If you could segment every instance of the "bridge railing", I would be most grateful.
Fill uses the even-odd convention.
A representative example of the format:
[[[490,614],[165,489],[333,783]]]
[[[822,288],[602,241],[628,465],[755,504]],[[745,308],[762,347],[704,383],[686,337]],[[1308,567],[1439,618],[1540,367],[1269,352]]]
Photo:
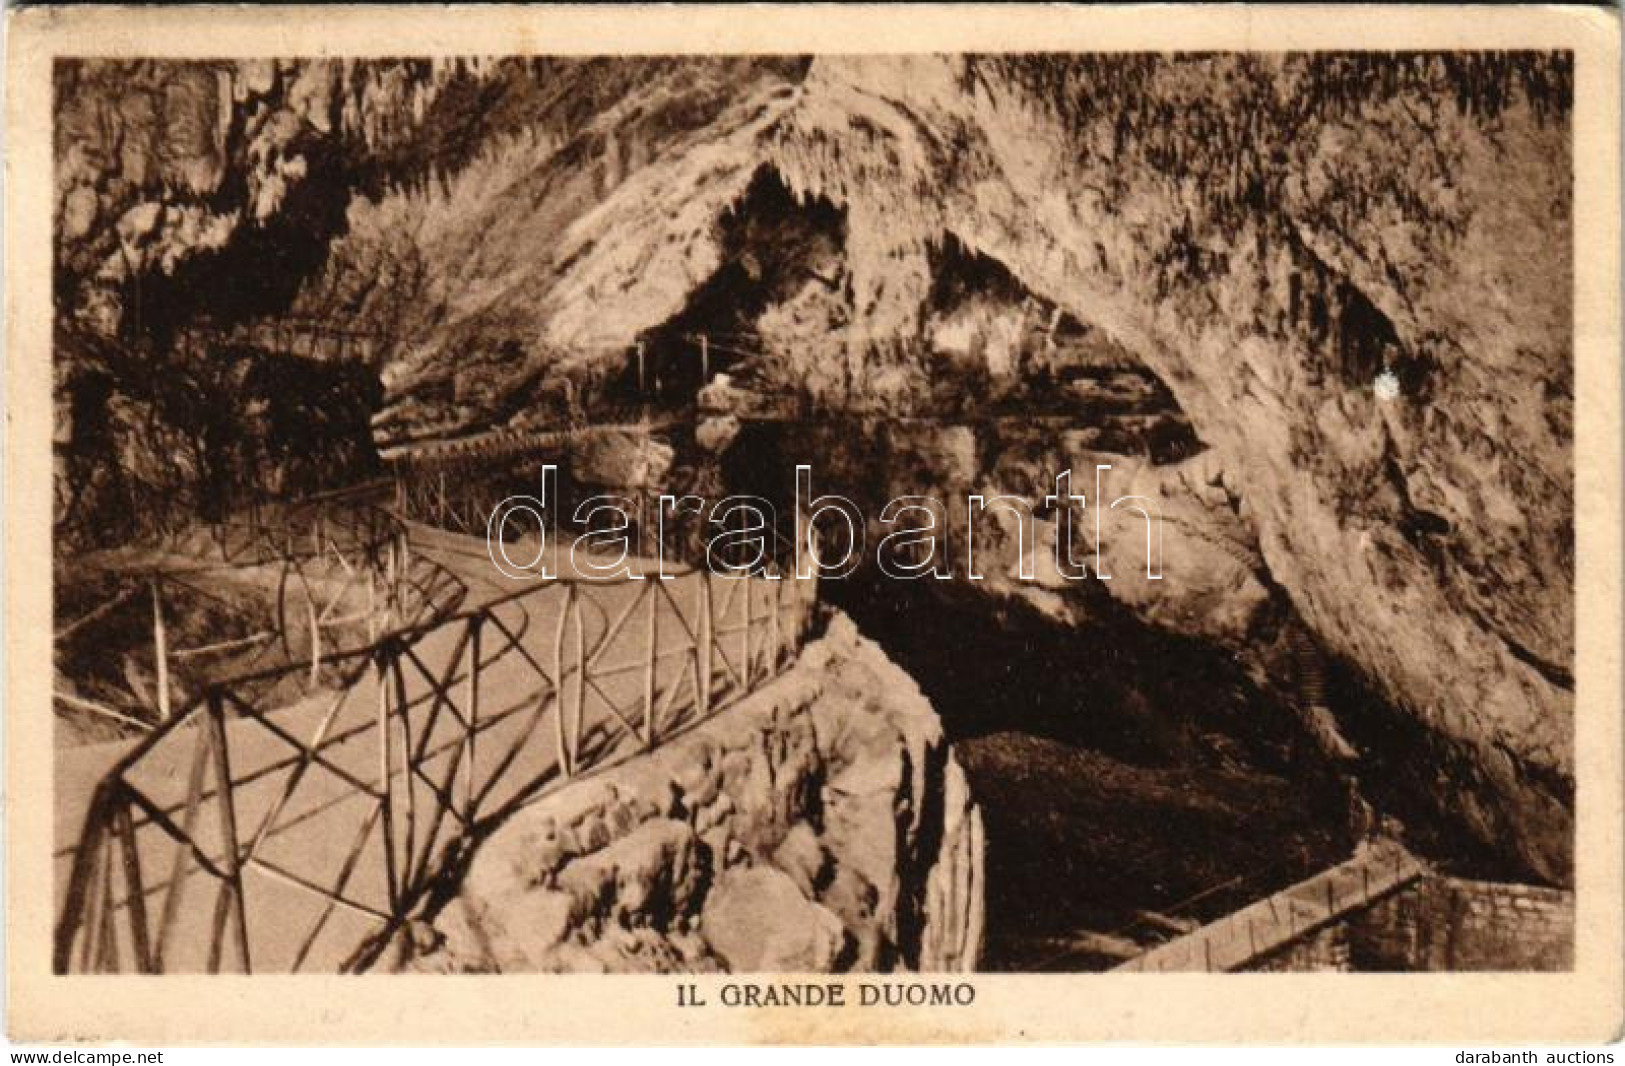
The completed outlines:
[[[376,485],[287,504],[260,504],[229,520],[147,544],[133,553],[102,553],[79,560],[108,581],[112,593],[59,628],[54,636],[59,652],[77,644],[93,655],[116,659],[121,652],[118,630],[129,621],[118,616],[133,599],[150,601],[149,639],[122,652],[139,670],[124,670],[128,692],[112,707],[95,691],[73,691],[59,684],[54,699],[66,707],[144,729],[170,718],[176,691],[186,693],[185,677],[261,670],[270,662],[307,663],[312,686],[332,653],[370,643],[379,633],[451,612],[466,591],[451,572],[410,552],[405,526],[398,518],[366,502]],[[231,632],[211,634],[188,648],[178,642],[177,607],[200,606],[230,620]],[[240,585],[246,594],[227,600],[231,586]]]
[[[348,970],[364,968],[478,836],[513,808],[545,790],[650,748],[745,696],[792,661],[813,612],[813,584],[783,577],[733,578],[693,570],[674,578],[550,582],[447,618],[392,631],[367,648],[336,653],[325,661],[342,686],[285,706],[262,706],[254,694],[277,689],[263,675],[216,684],[113,766],[97,784],[68,872],[55,941],[56,971],[145,972]]]
[[[1407,850],[1396,842],[1382,841],[1366,845],[1353,859],[1332,867],[1125,962],[1116,969],[1120,972],[1226,972],[1239,969],[1374,903],[1426,873],[1424,866]]]
[[[545,424],[497,429],[461,436],[398,441],[380,449],[380,457],[395,470],[422,470],[471,460],[530,454],[591,431],[661,426],[688,420],[693,412],[686,408],[655,407],[645,402],[595,407],[591,413],[579,410]]]
[[[185,328],[175,340],[183,351],[206,352],[224,345],[249,345],[263,350],[315,359],[344,360],[354,358],[371,362],[388,339],[376,331],[337,326],[320,317],[287,315],[228,327],[200,324]]]

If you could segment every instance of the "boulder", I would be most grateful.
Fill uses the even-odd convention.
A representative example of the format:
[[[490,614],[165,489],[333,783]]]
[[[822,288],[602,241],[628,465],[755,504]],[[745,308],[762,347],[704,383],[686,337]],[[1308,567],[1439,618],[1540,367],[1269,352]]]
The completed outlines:
[[[740,420],[733,413],[724,415],[707,417],[700,421],[695,432],[695,438],[700,447],[714,453],[720,453],[726,450],[737,437],[742,427]]]
[[[583,482],[609,488],[636,489],[660,486],[676,455],[671,446],[638,431],[595,429],[572,441],[570,459],[574,476]]]
[[[733,972],[828,972],[842,949],[845,938],[841,920],[825,907],[811,901],[788,875],[769,866],[729,869],[709,895],[702,915],[701,934]]]

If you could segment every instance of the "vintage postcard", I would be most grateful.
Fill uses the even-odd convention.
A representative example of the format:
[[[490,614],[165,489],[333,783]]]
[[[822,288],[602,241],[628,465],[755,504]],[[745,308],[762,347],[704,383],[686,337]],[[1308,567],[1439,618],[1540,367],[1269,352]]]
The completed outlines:
[[[1618,17],[1599,7],[375,8],[13,10],[8,25],[6,196],[6,920],[10,1026],[15,1039],[168,1043],[1570,1041],[1617,1037],[1622,1018]]]

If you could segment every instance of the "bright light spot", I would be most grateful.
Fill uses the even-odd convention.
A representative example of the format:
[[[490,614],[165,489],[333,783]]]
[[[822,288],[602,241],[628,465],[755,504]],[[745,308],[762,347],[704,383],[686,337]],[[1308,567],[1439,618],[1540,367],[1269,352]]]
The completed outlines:
[[[1384,401],[1392,400],[1398,397],[1400,393],[1400,384],[1396,375],[1390,370],[1384,370],[1374,379],[1373,388],[1377,399]]]

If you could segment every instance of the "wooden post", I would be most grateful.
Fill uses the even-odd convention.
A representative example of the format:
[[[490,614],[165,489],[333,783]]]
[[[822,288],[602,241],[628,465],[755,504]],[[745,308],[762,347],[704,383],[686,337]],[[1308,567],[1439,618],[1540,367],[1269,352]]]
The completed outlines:
[[[659,660],[657,651],[658,639],[658,625],[657,621],[659,594],[658,587],[648,582],[660,579],[656,577],[645,581],[644,594],[648,600],[647,641],[644,686],[644,744],[646,749],[652,749],[655,744],[655,707],[656,671]]]
[[[809,532],[804,515],[798,502],[795,508],[794,521],[795,535],[796,539],[790,561],[792,572],[797,579],[801,579],[801,571],[800,564],[804,551],[813,554],[809,551],[808,536]]]
[[[467,685],[467,723],[465,795],[465,818],[471,824],[475,816],[476,772],[476,746],[479,723],[479,676],[481,668],[480,651],[480,638],[483,615],[476,614],[470,618],[469,663]]]
[[[385,659],[391,650],[381,647],[376,653],[375,667],[378,684],[378,696],[376,722],[378,738],[381,801],[380,810],[386,869],[386,888],[391,914],[396,911],[399,898],[397,882],[394,835],[392,765],[390,731],[389,682],[386,672],[387,668]]]
[[[648,508],[647,504],[648,496],[646,491],[640,490],[637,497],[638,554],[643,558],[647,558],[651,556],[647,514]],[[656,580],[661,568],[657,567]],[[643,450],[647,452],[647,440]]]
[[[698,625],[696,644],[696,659],[698,668],[696,701],[698,714],[702,717],[709,712],[711,692],[712,662],[712,632],[710,572],[702,566],[695,571],[697,579],[697,603]]]
[[[121,796],[113,817],[114,832],[120,841],[126,881],[127,906],[136,967],[139,973],[156,973],[147,913],[144,883],[142,878],[138,847],[128,798]]]
[[[749,692],[751,684],[751,645],[750,638],[753,621],[752,601],[753,579],[748,573],[743,579],[742,593],[743,597],[743,624],[741,628],[741,687],[744,692]]]
[[[164,966],[165,951],[182,909],[183,893],[192,862],[192,853],[186,845],[180,845],[175,849],[154,952],[155,966],[161,972]],[[186,808],[182,819],[181,836],[193,840],[193,833],[200,807],[204,775],[207,769],[210,745],[207,733],[198,729],[198,737],[193,741],[194,749],[186,793]]]
[[[155,578],[150,582],[153,610],[157,709],[161,720],[168,721],[171,715],[167,645],[159,580]]]
[[[397,590],[395,549],[394,538],[385,544],[384,573],[385,599],[390,625],[394,624],[397,605],[396,588]]]
[[[574,593],[574,584],[564,583],[565,601],[561,606],[555,637],[554,657],[555,739],[561,775],[567,779],[573,775],[571,755],[567,742],[565,719],[566,688],[564,674],[564,653],[565,631],[569,617],[570,600]]]
[[[312,689],[320,682],[320,660],[321,656],[320,641],[321,624],[316,609],[314,600],[307,585],[305,591],[307,602],[307,614],[310,631],[310,670],[309,685]]]
[[[640,398],[646,395],[646,368],[644,343],[641,339],[635,343],[637,374],[637,385]]]
[[[103,787],[97,787],[70,872],[66,898],[55,935],[53,949],[53,969],[60,974],[66,974],[72,965],[76,939],[80,946],[80,966],[85,969],[88,964],[87,944],[94,913],[91,904],[95,889],[91,860],[99,847],[105,846],[107,793]]]
[[[710,378],[709,367],[709,355],[708,334],[701,333],[700,338],[701,364],[702,368],[701,383],[702,388],[709,383]]]
[[[411,726],[411,706],[406,687],[405,674],[400,665],[400,655],[396,653],[391,662],[395,705],[402,734],[401,749],[402,783],[405,801],[405,825],[404,844],[400,874],[401,896],[399,903],[403,907],[410,902],[408,895],[418,883],[414,866],[417,853],[415,845],[417,820],[416,815],[417,786],[414,777],[414,756]]]
[[[95,970],[104,973],[118,973],[122,969],[118,947],[118,936],[114,895],[114,877],[115,853],[110,840],[99,849],[101,886],[98,896],[100,915],[98,926],[98,935],[94,943],[96,954]]]
[[[572,763],[579,764],[582,733],[584,727],[587,671],[585,640],[585,631],[581,611],[581,597],[578,592],[573,599],[572,612],[576,633],[575,650],[576,686],[574,713],[574,722],[571,735]]]
[[[234,918],[233,926],[243,973],[251,972],[251,965],[242,882],[233,790],[222,697],[218,689],[211,689],[208,695],[208,725],[211,735],[216,783],[216,796],[220,806],[220,829],[222,840],[222,866],[227,879],[222,885],[217,901],[215,927],[219,931],[228,917]],[[209,972],[218,972],[222,944],[218,940],[211,947]]]

